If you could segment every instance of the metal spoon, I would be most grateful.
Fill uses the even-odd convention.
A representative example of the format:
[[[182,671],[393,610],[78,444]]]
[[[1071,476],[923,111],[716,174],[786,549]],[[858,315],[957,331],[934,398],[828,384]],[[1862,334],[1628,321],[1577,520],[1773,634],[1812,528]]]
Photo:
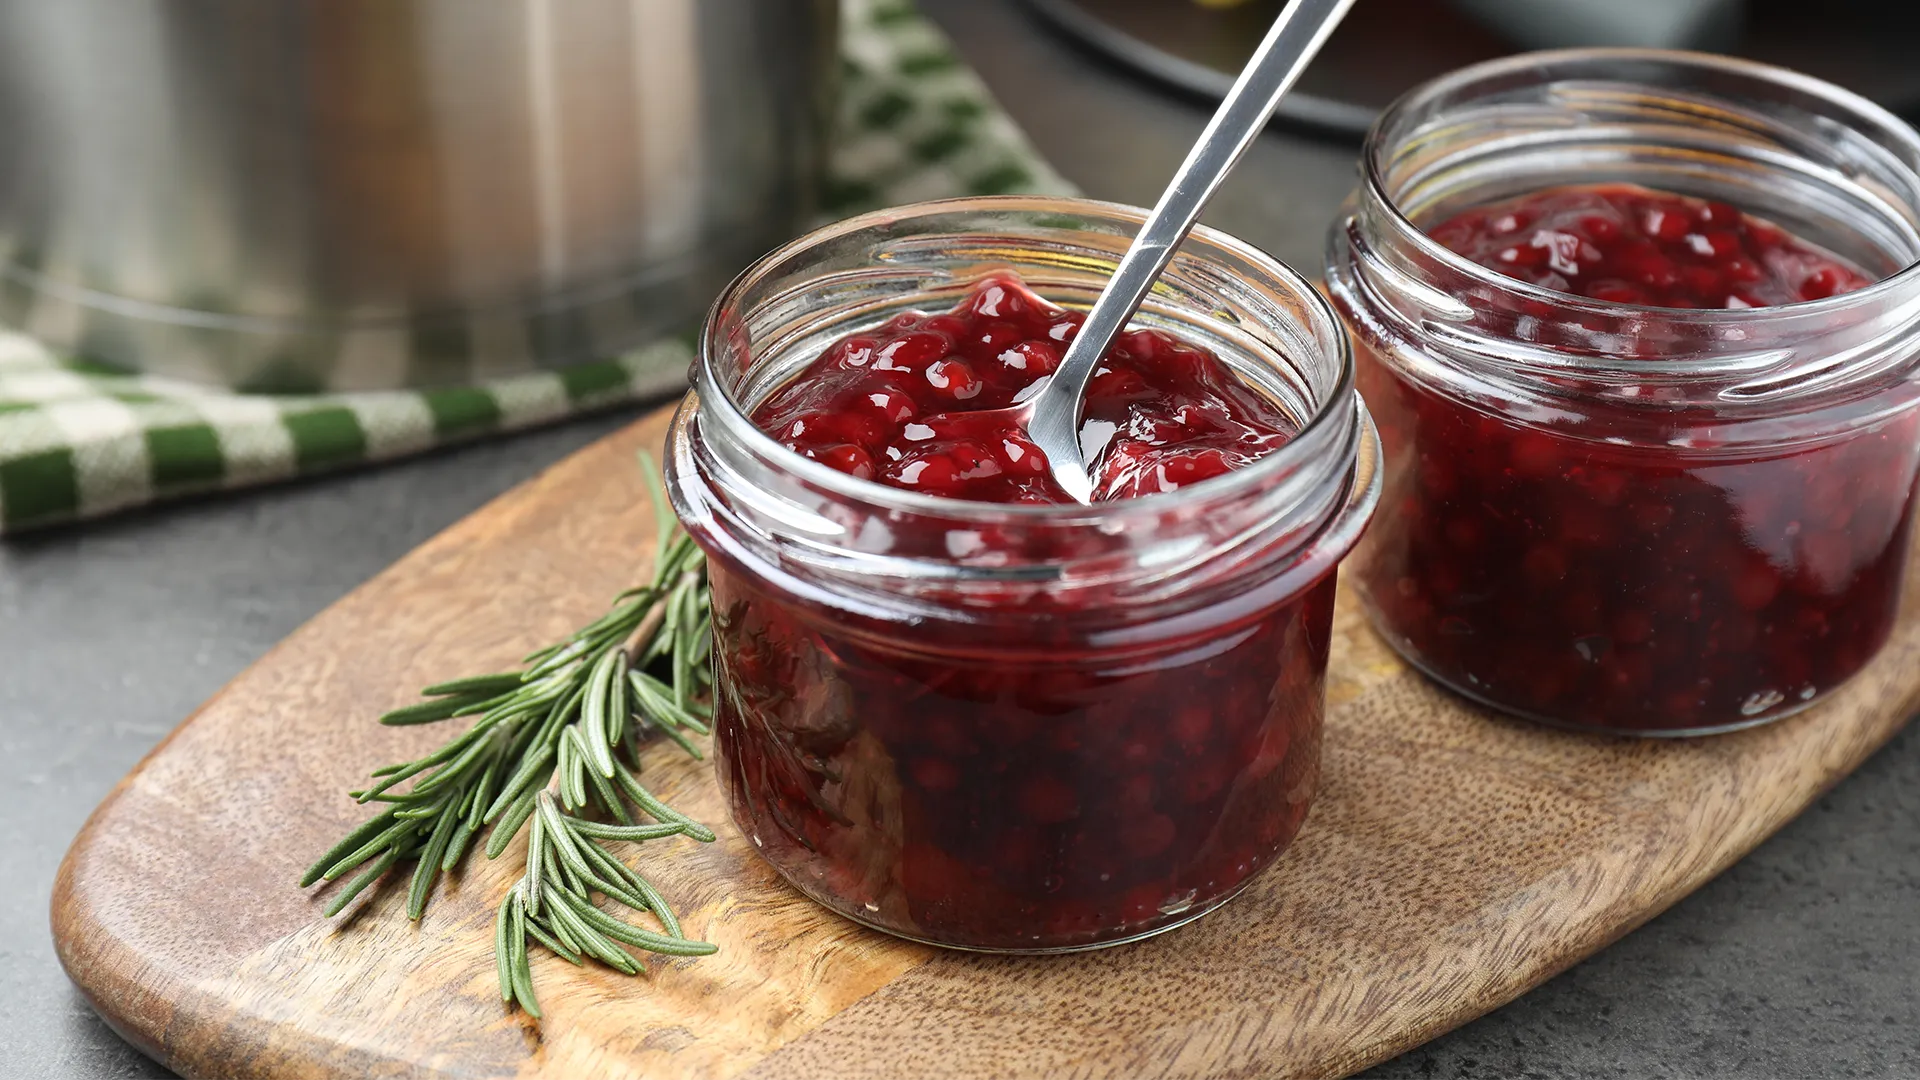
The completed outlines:
[[[1104,353],[1138,308],[1211,197],[1262,128],[1277,105],[1333,31],[1355,0],[1294,0],[1281,13],[1190,152],[1106,285],[1048,383],[1027,402],[1026,434],[1046,453],[1056,482],[1082,504],[1092,501],[1093,480],[1085,464],[1101,447],[1082,447],[1079,429],[1085,388]]]

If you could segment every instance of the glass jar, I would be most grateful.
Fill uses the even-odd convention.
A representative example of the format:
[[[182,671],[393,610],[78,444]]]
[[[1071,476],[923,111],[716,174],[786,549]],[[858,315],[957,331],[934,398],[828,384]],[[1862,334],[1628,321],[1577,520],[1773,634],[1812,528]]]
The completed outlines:
[[[1204,228],[1188,240],[1136,320],[1208,347],[1302,425],[1295,440],[1243,470],[1167,494],[1081,506],[1004,505],[939,498],[862,481],[790,452],[750,424],[751,410],[837,339],[908,310],[947,310],[982,276],[1013,269],[1037,295],[1064,306],[1087,308],[1145,217],[1141,210],[1089,201],[1011,197],[935,202],[864,215],[805,236],[748,269],[715,303],[669,444],[669,486],[676,511],[711,559],[717,762],[738,827],[792,884],[831,909],[875,928],[943,946],[1038,953],[1113,944],[1174,927],[1223,902],[1278,856],[1301,826],[1316,788],[1335,573],[1377,500],[1377,441],[1352,383],[1351,355],[1337,317],[1308,283],[1255,249]]]
[[[1417,89],[1382,114],[1365,145],[1361,183],[1330,235],[1327,284],[1356,338],[1361,387],[1380,425],[1386,461],[1385,511],[1354,559],[1356,588],[1377,628],[1409,661],[1454,690],[1506,711],[1577,728],[1648,735],[1700,735],[1770,721],[1809,705],[1859,671],[1890,636],[1900,592],[1920,441],[1915,374],[1920,334],[1920,143],[1911,128],[1864,99],[1802,75],[1729,58],[1648,50],[1590,49],[1523,55],[1466,69]],[[1741,310],[1652,308],[1588,299],[1523,283],[1451,253],[1422,232],[1470,207],[1559,186],[1622,182],[1731,204],[1853,262],[1878,283],[1824,300]]]

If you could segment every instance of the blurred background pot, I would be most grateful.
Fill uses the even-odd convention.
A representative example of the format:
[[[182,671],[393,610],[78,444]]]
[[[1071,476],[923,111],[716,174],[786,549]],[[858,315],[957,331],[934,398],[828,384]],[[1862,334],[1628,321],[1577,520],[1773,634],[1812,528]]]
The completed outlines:
[[[806,223],[821,165],[837,60],[837,0],[0,0],[0,320],[80,356],[118,366],[259,390],[361,389],[440,384],[609,355],[655,334],[685,327],[735,271]]]

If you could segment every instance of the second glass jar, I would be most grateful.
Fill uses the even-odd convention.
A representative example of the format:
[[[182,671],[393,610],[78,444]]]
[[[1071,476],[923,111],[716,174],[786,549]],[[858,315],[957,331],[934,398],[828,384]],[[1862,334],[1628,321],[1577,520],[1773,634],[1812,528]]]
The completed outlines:
[[[1632,734],[1695,735],[1778,719],[1820,698],[1858,671],[1888,639],[1898,609],[1920,445],[1920,269],[1920,139],[1903,123],[1855,95],[1787,71],[1721,57],[1642,50],[1580,50],[1527,55],[1466,69],[1416,90],[1381,116],[1366,145],[1361,184],[1330,237],[1327,281],[1360,352],[1360,385],[1379,421],[1386,450],[1384,512],[1355,558],[1357,590],[1378,628],[1409,661],[1456,690],[1502,709],[1562,725]],[[1731,204],[1839,255],[1877,281],[1855,293],[1746,311],[1657,308],[1580,297],[1519,281],[1454,254],[1422,231],[1469,208],[1566,185],[1629,184]]]
[[[802,891],[853,920],[933,944],[996,951],[1058,951],[1115,943],[1173,927],[1220,904],[1278,856],[1301,826],[1315,792],[1336,565],[1362,530],[1377,496],[1376,440],[1352,383],[1351,355],[1336,315],[1303,279],[1251,248],[1202,228],[1184,246],[1137,320],[1209,348],[1300,425],[1295,439],[1242,470],[1166,494],[1079,506],[1021,506],[938,498],[858,480],[791,452],[751,425],[751,410],[837,338],[909,310],[944,310],[986,274],[1013,270],[1043,299],[1084,309],[1145,216],[1130,208],[1071,200],[1000,198],[925,204],[855,218],[802,238],[749,269],[716,303],[669,447],[669,484],[676,510],[709,556],[715,628],[716,750],[736,822],[774,867]]]

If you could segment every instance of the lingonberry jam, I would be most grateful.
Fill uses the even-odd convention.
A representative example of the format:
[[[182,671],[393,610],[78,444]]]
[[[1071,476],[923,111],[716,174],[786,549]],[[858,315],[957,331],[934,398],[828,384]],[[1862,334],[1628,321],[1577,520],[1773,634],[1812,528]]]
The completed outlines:
[[[1445,79],[1382,116],[1353,215],[1334,229],[1328,284],[1357,337],[1361,388],[1380,426],[1387,462],[1383,511],[1352,564],[1357,592],[1386,639],[1429,675],[1488,704],[1553,723],[1630,734],[1695,734],[1733,729],[1790,714],[1855,675],[1889,639],[1900,597],[1920,450],[1920,414],[1910,376],[1920,352],[1910,314],[1916,294],[1874,286],[1912,258],[1914,211],[1890,203],[1841,222],[1797,215],[1810,206],[1845,208],[1828,190],[1850,190],[1865,167],[1886,190],[1920,193],[1920,147],[1909,130],[1876,132],[1890,151],[1867,167],[1845,123],[1878,124],[1879,116],[1802,116],[1820,100],[1763,69],[1701,57],[1644,58],[1565,53],[1534,69],[1502,62]],[[1698,146],[1687,180],[1720,197],[1710,201],[1627,183],[1565,184],[1566,164],[1602,132],[1612,142],[1593,168],[1640,181],[1674,176],[1677,148]],[[1552,181],[1531,193],[1459,208],[1481,182],[1504,195],[1535,170]],[[1730,125],[1710,129],[1690,120],[1711,99]],[[1527,147],[1480,171],[1488,146]],[[1847,243],[1846,259],[1808,236]],[[1764,218],[1719,198],[1765,205]],[[1740,89],[1765,107],[1718,96]],[[1772,141],[1783,130],[1819,133]]]
[[[767,857],[808,894],[858,920],[938,944],[1009,951],[1067,949],[1131,938],[1185,921],[1229,896],[1284,849],[1302,825],[1316,785],[1334,589],[1331,571],[1298,596],[1233,621],[1123,652],[1090,647],[1074,606],[1034,597],[1022,605],[1022,627],[992,650],[950,634],[924,634],[913,649],[877,637],[883,627],[831,628],[785,597],[723,569],[712,576],[721,698],[715,731],[735,818]]]
[[[1090,650],[1075,616],[1088,600],[1012,591],[998,604],[1036,618],[1020,638],[978,657],[957,650],[921,657],[813,628],[793,608],[722,571],[713,580],[725,697],[717,718],[737,814],[776,860],[808,861],[819,875],[809,886],[870,917],[937,941],[995,947],[1066,947],[1153,930],[1228,892],[1271,859],[1301,827],[1314,775],[1333,598],[1331,573],[1300,597],[1235,625],[1164,640],[1122,659]],[[754,424],[793,450],[858,478],[948,498],[1015,504],[1071,503],[1009,408],[1052,372],[1084,317],[1041,300],[1012,275],[992,275],[944,314],[908,312],[838,341],[753,412]],[[1250,463],[1285,444],[1293,429],[1285,415],[1206,350],[1155,329],[1121,334],[1089,383],[1083,427],[1107,435],[1093,472],[1098,500],[1175,491]],[[954,556],[978,560],[1004,554],[988,536]],[[944,529],[902,543],[915,551],[949,543]]]
[[[754,423],[795,451],[862,479],[939,496],[1002,503],[1062,503],[1074,501],[1053,480],[1045,454],[1027,437],[1012,407],[1033,393],[1054,370],[1085,316],[1045,302],[1008,275],[984,279],[953,310],[940,314],[902,313],[868,332],[845,337],[754,412]],[[1175,490],[1246,465],[1286,443],[1293,430],[1284,413],[1238,378],[1211,352],[1152,328],[1120,334],[1087,385],[1082,427],[1103,446],[1093,469],[1096,499],[1122,498]]]
[[[1360,379],[1397,472],[1388,479],[1391,512],[1380,524],[1360,581],[1381,621],[1420,666],[1479,697],[1527,713],[1606,729],[1697,729],[1730,725],[1799,706],[1856,672],[1890,634],[1904,565],[1913,458],[1920,439],[1913,416],[1845,440],[1778,453],[1687,461],[1675,453],[1610,445],[1603,411],[1574,424],[1539,426],[1493,416],[1367,363]],[[1512,277],[1604,300],[1667,307],[1757,307],[1851,291],[1871,282],[1833,256],[1721,203],[1618,186],[1557,189],[1462,213],[1430,230],[1446,247]]]
[[[709,553],[715,629],[716,751],[736,823],[786,879],[828,907],[869,925],[936,944],[987,950],[1050,951],[1116,943],[1178,925],[1224,901],[1281,853],[1304,822],[1316,785],[1336,564],[1355,540],[1374,498],[1370,432],[1354,395],[1337,319],[1306,283],[1252,250],[1203,232],[1183,247],[1155,303],[1195,334],[1138,329],[1121,336],[1092,382],[1086,414],[1099,498],[1083,507],[1059,491],[1008,409],[1050,373],[1081,322],[1007,271],[911,265],[957,244],[1036,254],[1014,270],[1053,275],[1084,256],[1091,228],[1123,244],[1139,224],[1134,212],[1097,204],[1007,199],[890,210],[870,227],[887,258],[816,265],[849,247],[843,240],[768,258],[717,304],[695,376],[698,401],[679,420],[668,481],[688,529]],[[816,295],[835,332],[812,334],[790,298]],[[926,303],[926,278],[971,282],[954,302]],[[888,297],[860,318],[846,295]],[[1226,274],[1250,287],[1224,296],[1210,284]],[[1092,298],[1055,277],[1049,295]]]

